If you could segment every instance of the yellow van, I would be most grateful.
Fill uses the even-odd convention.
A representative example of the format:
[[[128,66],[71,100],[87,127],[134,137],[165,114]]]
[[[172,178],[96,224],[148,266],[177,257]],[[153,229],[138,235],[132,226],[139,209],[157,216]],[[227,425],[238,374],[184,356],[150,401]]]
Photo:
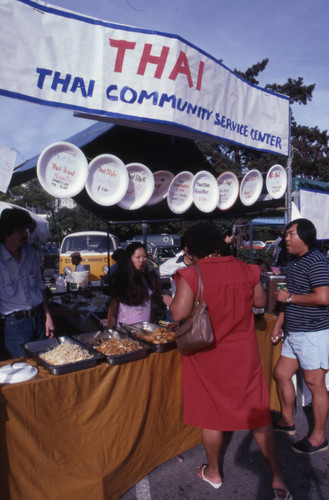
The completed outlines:
[[[70,275],[75,269],[70,257],[71,253],[76,251],[80,252],[82,259],[82,263],[89,272],[89,281],[99,281],[102,275],[106,275],[110,266],[114,263],[110,255],[121,245],[119,239],[114,235],[109,233],[97,231],[87,231],[85,232],[79,232],[70,234],[63,239],[60,249],[59,264],[59,274]]]

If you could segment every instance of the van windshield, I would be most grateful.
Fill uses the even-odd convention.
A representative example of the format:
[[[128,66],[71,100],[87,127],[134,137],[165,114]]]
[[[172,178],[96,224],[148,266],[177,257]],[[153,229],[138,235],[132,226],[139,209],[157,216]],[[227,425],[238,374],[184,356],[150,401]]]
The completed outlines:
[[[85,252],[106,253],[108,248],[107,245],[107,237],[100,235],[79,235],[77,236],[71,236],[66,238],[63,242],[61,253],[65,253],[69,252],[78,251],[82,253]],[[113,243],[109,237],[110,252],[114,252]]]

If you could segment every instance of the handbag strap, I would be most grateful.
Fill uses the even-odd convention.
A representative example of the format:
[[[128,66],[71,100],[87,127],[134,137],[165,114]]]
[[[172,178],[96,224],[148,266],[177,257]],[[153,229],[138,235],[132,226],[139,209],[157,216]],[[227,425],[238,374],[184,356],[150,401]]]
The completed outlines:
[[[195,304],[202,303],[204,302],[203,293],[203,283],[201,275],[201,272],[199,268],[196,264],[193,264],[198,273],[199,278],[198,289]]]

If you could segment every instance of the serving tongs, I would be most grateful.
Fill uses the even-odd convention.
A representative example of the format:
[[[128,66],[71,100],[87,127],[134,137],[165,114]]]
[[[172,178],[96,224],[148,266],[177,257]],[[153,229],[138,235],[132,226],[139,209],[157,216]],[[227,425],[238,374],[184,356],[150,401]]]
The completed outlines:
[[[123,323],[120,322],[120,326],[126,331],[129,333],[133,331],[148,335],[151,333],[149,330],[141,328],[139,328],[133,325],[130,325]]]

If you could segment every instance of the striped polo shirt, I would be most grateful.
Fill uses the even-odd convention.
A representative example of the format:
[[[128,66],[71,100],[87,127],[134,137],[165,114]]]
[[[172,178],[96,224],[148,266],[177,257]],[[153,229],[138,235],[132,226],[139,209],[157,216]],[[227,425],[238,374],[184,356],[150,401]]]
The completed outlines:
[[[287,286],[290,293],[301,295],[311,293],[314,288],[325,286],[329,286],[329,264],[324,256],[317,248],[313,248],[301,257],[296,257],[288,264],[286,276]],[[329,328],[329,310],[328,306],[320,306],[308,307],[289,303],[285,305],[285,327],[288,332],[305,331],[320,331]]]

